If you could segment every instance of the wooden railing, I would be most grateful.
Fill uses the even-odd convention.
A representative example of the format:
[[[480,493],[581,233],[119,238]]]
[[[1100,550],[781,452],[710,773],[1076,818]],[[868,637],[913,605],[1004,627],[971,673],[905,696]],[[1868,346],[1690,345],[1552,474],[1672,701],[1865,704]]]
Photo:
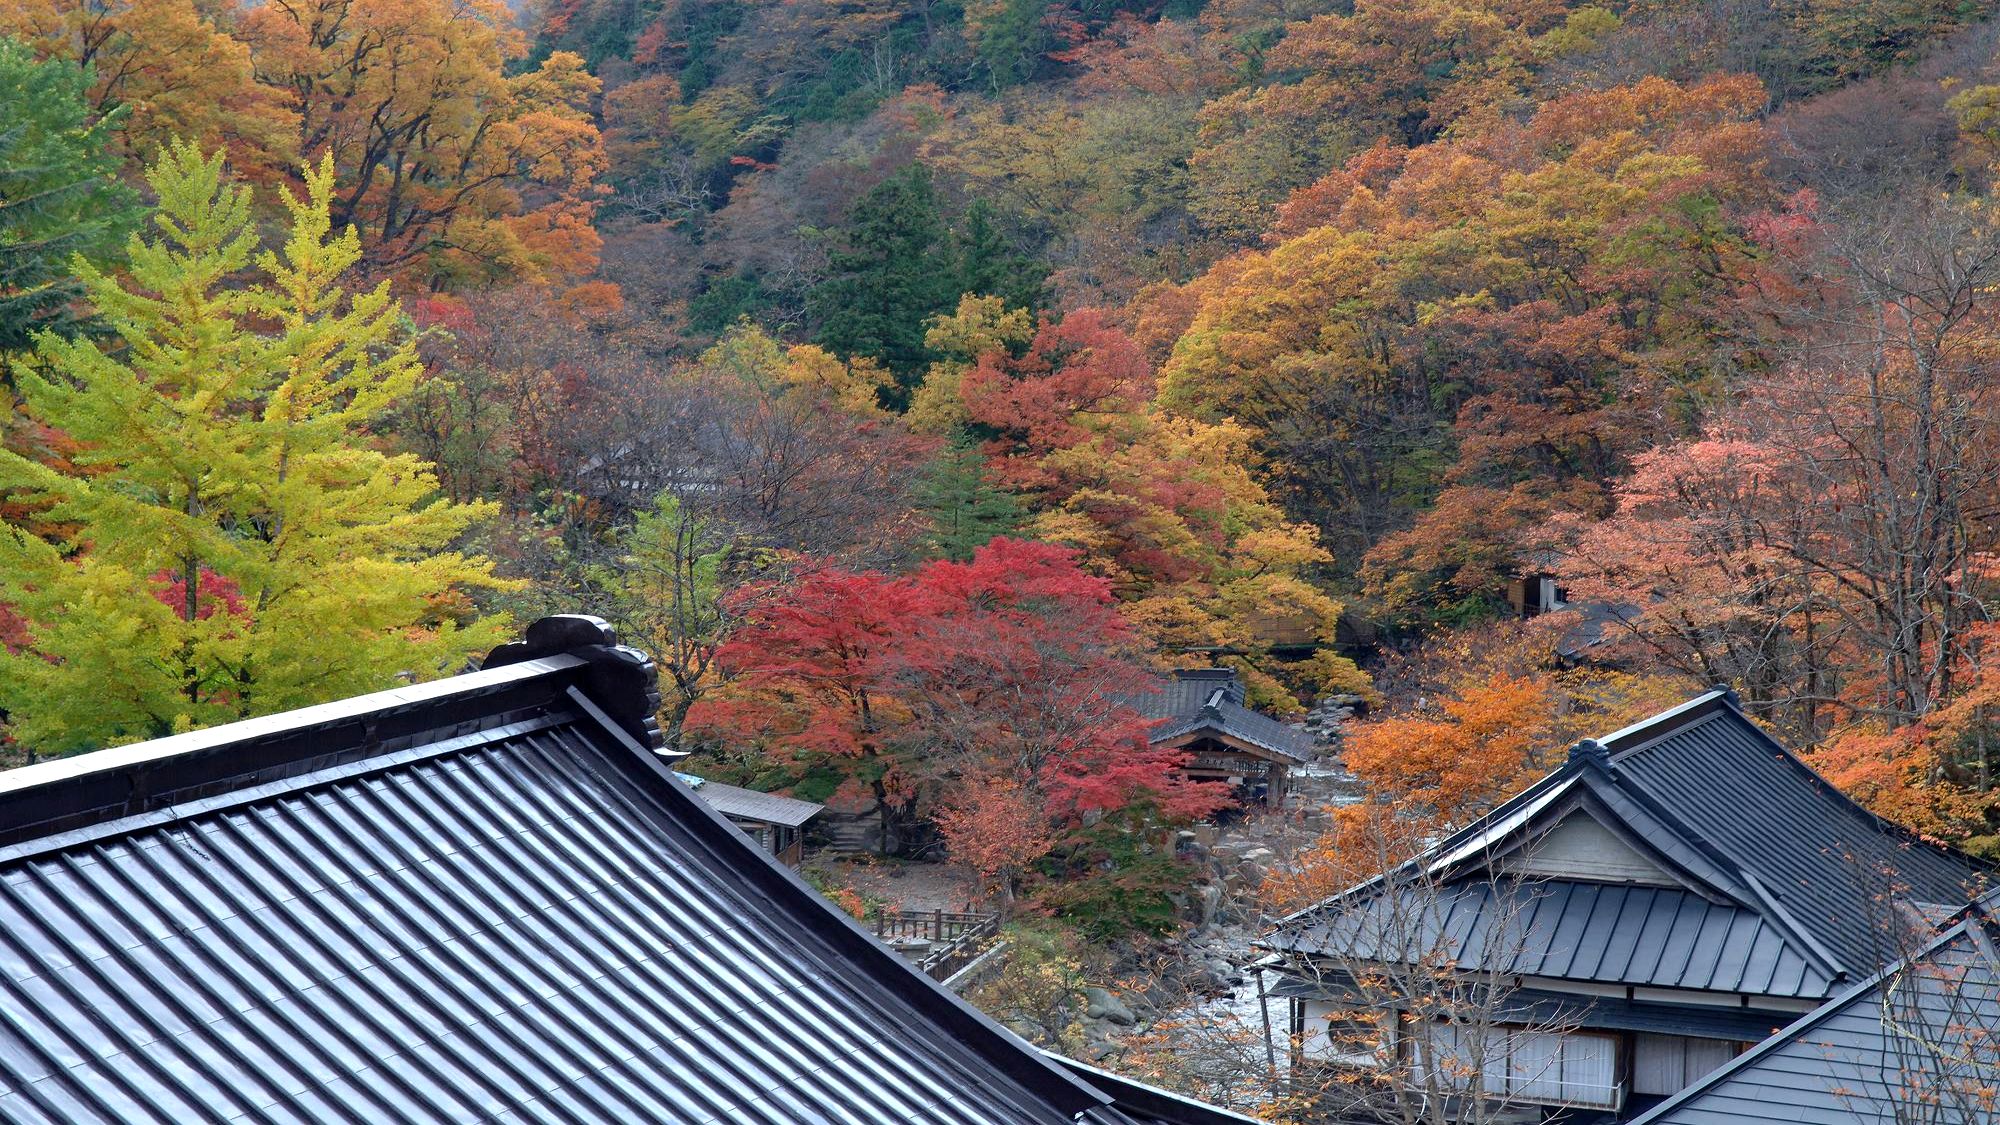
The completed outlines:
[[[983,928],[997,928],[997,917],[991,914],[937,910],[926,912],[883,909],[876,914],[874,924],[875,934],[885,941],[893,942],[899,940],[941,943],[954,941],[971,930]]]
[[[922,941],[930,944],[916,959],[917,967],[935,980],[944,980],[977,957],[999,932],[999,916],[992,914],[944,911],[918,912],[883,910],[875,914],[874,931],[883,941]]]

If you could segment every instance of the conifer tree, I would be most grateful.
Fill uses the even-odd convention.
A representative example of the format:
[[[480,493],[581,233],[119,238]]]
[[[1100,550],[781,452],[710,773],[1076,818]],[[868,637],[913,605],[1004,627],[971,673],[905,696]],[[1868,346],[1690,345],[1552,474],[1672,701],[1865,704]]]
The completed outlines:
[[[964,562],[994,538],[1017,533],[1028,518],[1025,510],[1013,495],[988,481],[985,456],[973,442],[960,438],[942,451],[913,493],[918,510],[931,522],[925,545],[932,556]]]
[[[921,165],[914,165],[870,190],[856,202],[840,242],[828,256],[832,276],[812,292],[810,304],[820,323],[818,342],[845,358],[864,356],[878,360],[899,378],[900,390],[893,405],[901,407],[932,356],[925,343],[926,324],[930,317],[949,311],[960,297],[958,264],[949,232],[942,218],[929,172]]]
[[[351,295],[338,283],[362,252],[353,231],[331,231],[332,164],[306,169],[304,197],[286,196],[290,234],[277,250],[258,254],[249,191],[225,177],[222,158],[175,144],[148,173],[159,202],[152,237],[129,240],[130,281],[120,281],[77,259],[72,268],[120,347],[41,334],[38,363],[15,365],[27,416],[79,443],[69,472],[0,450],[0,488],[34,516],[0,529],[0,606],[20,621],[19,641],[0,654],[0,704],[6,735],[35,755],[153,736],[392,686],[399,677],[440,675],[497,640],[504,623],[475,616],[466,597],[470,588],[500,585],[489,565],[448,548],[487,508],[436,501],[432,467],[410,455],[382,453],[369,442],[370,422],[412,387],[419,366],[399,308],[385,287]]]
[[[0,35],[0,354],[25,351],[38,329],[63,329],[78,290],[67,262],[76,253],[98,260],[115,249],[140,218],[136,196],[116,178],[117,161],[108,144],[120,113],[92,120],[87,97],[91,80],[89,71],[62,60],[37,61],[30,47],[13,38]]]

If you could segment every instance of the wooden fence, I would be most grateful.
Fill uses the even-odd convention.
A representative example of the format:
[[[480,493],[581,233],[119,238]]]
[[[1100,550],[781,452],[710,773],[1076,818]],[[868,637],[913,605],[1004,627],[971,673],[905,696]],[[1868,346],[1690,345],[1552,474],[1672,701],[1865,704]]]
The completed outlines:
[[[877,936],[887,942],[926,942],[930,945],[916,960],[918,968],[934,979],[943,980],[974,959],[999,931],[999,917],[993,914],[945,911],[917,912],[882,910],[875,915],[874,929]]]

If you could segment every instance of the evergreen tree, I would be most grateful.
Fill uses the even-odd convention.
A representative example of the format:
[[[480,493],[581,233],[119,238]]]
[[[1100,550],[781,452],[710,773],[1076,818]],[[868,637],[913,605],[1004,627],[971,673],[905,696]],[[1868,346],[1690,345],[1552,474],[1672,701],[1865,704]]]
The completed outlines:
[[[991,206],[983,200],[976,200],[966,209],[956,241],[959,261],[959,287],[960,293],[1002,297],[1008,306],[1033,311],[1040,307],[1046,271],[1038,262],[1015,251],[996,223]]]
[[[894,406],[901,406],[932,357],[924,341],[927,320],[956,306],[959,272],[949,230],[941,216],[929,171],[920,165],[913,165],[870,190],[857,201],[830,258],[831,276],[811,293],[810,306],[819,324],[817,342],[843,357],[871,356],[896,375],[899,385]]]
[[[26,351],[36,330],[67,328],[79,289],[68,263],[74,254],[102,263],[138,222],[140,211],[134,192],[116,179],[117,163],[108,143],[120,113],[92,120],[87,101],[90,72],[62,60],[38,61],[26,43],[0,35],[0,354]]]
[[[931,523],[925,546],[933,557],[964,561],[994,538],[1015,533],[1025,522],[1026,513],[1014,496],[987,480],[985,456],[973,443],[962,438],[953,442],[938,458],[913,493],[918,511]]]
[[[34,515],[0,529],[0,605],[19,620],[22,641],[0,652],[0,705],[8,736],[35,754],[68,751],[276,711],[444,673],[498,640],[505,623],[472,615],[467,588],[500,585],[487,564],[446,549],[486,508],[435,501],[431,467],[412,456],[380,453],[367,442],[369,423],[411,388],[420,368],[400,310],[385,287],[349,295],[337,283],[361,256],[354,232],[331,233],[332,163],[306,170],[304,198],[286,197],[291,233],[278,251],[257,254],[249,190],[225,179],[222,160],[176,144],[148,175],[159,201],[155,236],[128,241],[131,281],[123,284],[79,259],[73,263],[91,304],[124,346],[109,353],[91,340],[38,336],[39,363],[15,365],[27,416],[78,441],[71,472],[0,450],[0,487]]]

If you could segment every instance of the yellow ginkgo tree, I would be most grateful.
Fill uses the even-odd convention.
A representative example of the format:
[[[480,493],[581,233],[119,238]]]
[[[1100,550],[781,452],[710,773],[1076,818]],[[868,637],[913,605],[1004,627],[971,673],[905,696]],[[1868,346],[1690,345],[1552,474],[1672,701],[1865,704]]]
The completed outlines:
[[[351,294],[339,284],[361,255],[355,233],[331,229],[332,164],[305,169],[305,194],[285,197],[290,233],[275,250],[259,253],[248,188],[230,182],[221,156],[174,144],[149,171],[158,206],[150,237],[132,239],[125,279],[75,264],[110,339],[39,338],[36,362],[15,365],[23,412],[31,422],[65,436],[77,451],[57,466],[0,449],[0,488],[10,520],[0,534],[0,710],[1,734],[32,755],[67,752],[300,706],[447,672],[496,641],[505,623],[475,613],[469,591],[502,584],[488,564],[451,548],[486,508],[439,501],[431,465],[377,448],[370,426],[411,388],[419,368],[399,307],[384,287]]]

